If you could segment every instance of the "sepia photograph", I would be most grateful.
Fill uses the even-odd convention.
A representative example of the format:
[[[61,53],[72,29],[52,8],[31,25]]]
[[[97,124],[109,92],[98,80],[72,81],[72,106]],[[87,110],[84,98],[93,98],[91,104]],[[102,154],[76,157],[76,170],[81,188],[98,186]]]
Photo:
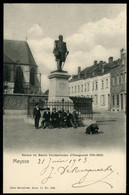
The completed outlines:
[[[127,81],[127,33],[127,4],[123,3],[102,4],[98,3],[94,4],[82,3],[78,4],[56,3],[52,4],[48,3],[4,3],[3,7],[4,11],[3,21],[4,25],[3,56],[3,193],[126,193],[126,117],[127,107],[126,103]]]

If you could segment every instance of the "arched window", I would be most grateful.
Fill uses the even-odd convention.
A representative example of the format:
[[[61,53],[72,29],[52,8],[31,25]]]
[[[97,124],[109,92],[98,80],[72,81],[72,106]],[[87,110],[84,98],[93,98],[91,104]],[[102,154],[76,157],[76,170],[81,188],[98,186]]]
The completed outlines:
[[[35,70],[32,68],[30,71],[30,83],[31,85],[35,85]]]
[[[10,81],[10,75],[9,68],[6,66],[4,66],[3,73],[3,81]]]
[[[14,89],[14,93],[24,93],[23,84],[23,72],[21,68],[22,67],[17,67],[16,72],[15,78]]]
[[[23,72],[21,68],[22,67],[18,67],[16,70],[16,77],[18,80],[22,80],[23,82]]]

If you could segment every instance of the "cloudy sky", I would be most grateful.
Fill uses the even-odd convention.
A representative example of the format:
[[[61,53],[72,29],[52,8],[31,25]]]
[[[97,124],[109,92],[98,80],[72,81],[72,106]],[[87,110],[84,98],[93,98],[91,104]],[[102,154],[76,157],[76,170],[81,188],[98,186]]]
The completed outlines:
[[[43,92],[49,88],[49,81],[47,77],[50,73],[52,71],[56,69],[56,62],[53,53],[54,40],[58,39],[58,35],[62,34],[67,45],[69,52],[64,68],[70,74],[77,74],[77,69],[80,65],[82,70],[87,67],[93,64],[94,60],[98,61],[102,60],[107,62],[109,57],[113,56],[114,60],[120,58],[120,50],[122,47],[126,47],[126,4],[4,4],[4,39],[23,40],[27,40],[36,62],[42,75],[42,88]]]

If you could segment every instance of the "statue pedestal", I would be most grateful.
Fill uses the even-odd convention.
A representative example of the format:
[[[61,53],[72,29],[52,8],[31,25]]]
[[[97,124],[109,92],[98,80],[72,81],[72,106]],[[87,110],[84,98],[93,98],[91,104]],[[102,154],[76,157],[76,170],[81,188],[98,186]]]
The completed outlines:
[[[66,102],[72,102],[72,101],[69,97],[69,85],[68,80],[70,77],[70,76],[67,71],[60,71],[62,72],[56,71],[52,71],[48,77],[50,81],[49,95],[48,99],[50,100],[48,101],[62,101],[62,100]]]

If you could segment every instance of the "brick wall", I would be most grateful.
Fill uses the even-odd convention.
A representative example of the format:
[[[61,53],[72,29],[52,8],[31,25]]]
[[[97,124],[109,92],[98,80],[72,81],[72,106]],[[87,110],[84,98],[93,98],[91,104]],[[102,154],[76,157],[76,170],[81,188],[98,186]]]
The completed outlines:
[[[35,95],[19,94],[3,94],[3,114],[10,114],[23,115],[27,115],[28,113],[28,107],[30,99],[35,99],[38,103],[40,100],[41,99],[45,100],[47,97],[39,95]]]

